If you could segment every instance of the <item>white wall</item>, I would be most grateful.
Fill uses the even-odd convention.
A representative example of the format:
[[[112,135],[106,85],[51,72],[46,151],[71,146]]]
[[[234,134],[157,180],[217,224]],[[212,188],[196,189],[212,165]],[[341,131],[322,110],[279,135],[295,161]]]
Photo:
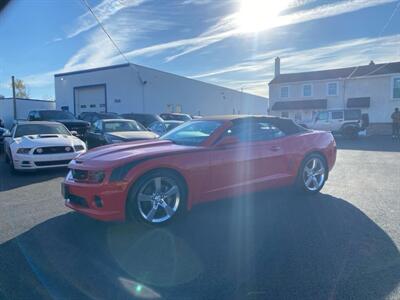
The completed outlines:
[[[240,113],[257,114],[267,114],[267,98],[252,95],[191,79],[140,66],[131,66],[117,68],[59,76],[55,76],[55,91],[57,108],[68,105],[73,112],[73,91],[74,87],[106,83],[107,95],[107,103],[108,111],[120,113],[131,112],[160,113],[167,111],[168,105],[181,105],[183,113],[207,115]],[[142,78],[147,84],[142,84],[137,75],[138,69]]]
[[[370,108],[363,108],[362,111],[369,113],[370,121],[374,123],[391,122],[390,116],[395,107],[400,107],[400,100],[392,100],[392,81],[396,74],[390,75],[373,76],[362,78],[345,79],[345,88],[343,79],[333,80],[323,80],[308,82],[299,82],[283,84],[270,84],[269,88],[270,102],[270,108],[276,101],[283,101],[315,99],[328,99],[327,103],[328,109],[340,109],[345,108],[348,98],[366,97],[370,97],[371,101]],[[327,96],[327,84],[330,82],[338,82],[338,92],[337,96]],[[312,97],[302,97],[302,86],[310,82],[313,86],[313,93]],[[280,98],[280,88],[283,86],[289,86],[289,98]],[[310,110],[306,115],[307,111],[302,111],[303,115],[307,116],[311,116]],[[281,111],[271,111],[271,114],[280,115]],[[290,111],[290,117],[294,116],[295,111]]]
[[[33,110],[48,109],[55,109],[55,102],[53,101],[38,100],[28,99],[21,99],[17,98],[16,101],[17,119],[26,119],[28,115],[29,111]],[[12,126],[14,119],[13,102],[13,98],[7,98],[3,99],[0,99],[0,117],[5,121],[5,125],[8,129]]]

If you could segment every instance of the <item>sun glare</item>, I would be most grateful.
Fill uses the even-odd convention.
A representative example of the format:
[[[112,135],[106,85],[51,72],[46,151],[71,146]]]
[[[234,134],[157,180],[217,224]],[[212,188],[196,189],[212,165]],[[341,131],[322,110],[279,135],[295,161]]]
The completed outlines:
[[[237,22],[238,30],[243,33],[250,32],[257,32],[271,28],[279,25],[279,14],[289,6],[290,0],[241,0],[239,11],[237,15]]]

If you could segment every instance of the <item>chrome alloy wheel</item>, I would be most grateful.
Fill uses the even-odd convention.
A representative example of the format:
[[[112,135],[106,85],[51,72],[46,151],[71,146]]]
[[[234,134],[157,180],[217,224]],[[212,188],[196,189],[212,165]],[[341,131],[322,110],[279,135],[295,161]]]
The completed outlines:
[[[324,183],[326,171],[324,162],[319,158],[317,157],[312,157],[305,163],[303,171],[303,178],[304,186],[310,191],[316,191],[321,188]]]
[[[160,223],[168,220],[175,214],[178,209],[181,197],[179,187],[173,178],[165,177],[153,177],[143,184],[137,195],[137,202],[140,215],[146,220],[151,223]]]

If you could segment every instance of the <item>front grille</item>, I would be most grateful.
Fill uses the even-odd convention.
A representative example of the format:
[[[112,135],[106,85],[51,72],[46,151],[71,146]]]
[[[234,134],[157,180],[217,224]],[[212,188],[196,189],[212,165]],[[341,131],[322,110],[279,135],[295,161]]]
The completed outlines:
[[[37,166],[51,166],[62,165],[66,165],[71,161],[69,160],[60,160],[56,161],[51,161],[35,162],[36,167]]]
[[[78,205],[84,207],[88,207],[88,205],[85,199],[85,198],[76,195],[70,194],[68,194],[68,199],[71,204]]]
[[[71,169],[72,176],[74,180],[79,181],[83,181],[88,179],[88,172],[87,170]]]
[[[45,154],[54,154],[65,153],[69,153],[74,152],[74,149],[70,146],[54,146],[52,147],[44,147],[35,149],[33,153],[36,154],[40,155]]]

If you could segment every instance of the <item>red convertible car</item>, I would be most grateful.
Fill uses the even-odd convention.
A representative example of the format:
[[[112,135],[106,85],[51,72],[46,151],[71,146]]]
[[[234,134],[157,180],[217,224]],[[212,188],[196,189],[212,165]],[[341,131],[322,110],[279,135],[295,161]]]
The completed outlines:
[[[67,206],[90,217],[102,220],[122,220],[133,218],[152,224],[160,224],[175,218],[195,205],[205,202],[235,195],[284,186],[293,186],[305,193],[314,194],[320,191],[328,177],[329,172],[334,165],[336,157],[336,146],[333,136],[328,132],[314,131],[303,128],[288,119],[266,116],[222,116],[189,121],[179,126],[157,140],[140,141],[116,144],[97,148],[79,156],[69,164],[70,171],[62,184],[62,190]]]

